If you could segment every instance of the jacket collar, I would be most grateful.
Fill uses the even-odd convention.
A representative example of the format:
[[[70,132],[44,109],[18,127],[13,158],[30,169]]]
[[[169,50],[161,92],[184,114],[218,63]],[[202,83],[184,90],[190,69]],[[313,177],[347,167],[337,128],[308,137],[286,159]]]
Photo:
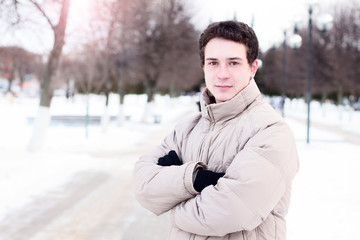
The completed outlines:
[[[206,118],[213,122],[225,121],[230,119],[236,116],[245,110],[252,102],[258,98],[260,98],[261,94],[254,79],[251,79],[248,85],[242,90],[233,98],[228,101],[220,103],[212,103],[213,96],[207,88],[203,92],[201,96],[201,105],[202,117]]]

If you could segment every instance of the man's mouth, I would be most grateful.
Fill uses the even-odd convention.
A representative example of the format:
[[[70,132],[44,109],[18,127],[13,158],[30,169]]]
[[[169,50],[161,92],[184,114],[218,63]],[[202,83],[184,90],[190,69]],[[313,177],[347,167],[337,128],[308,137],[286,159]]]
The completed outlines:
[[[233,86],[225,85],[215,85],[216,88],[225,89],[231,88]]]

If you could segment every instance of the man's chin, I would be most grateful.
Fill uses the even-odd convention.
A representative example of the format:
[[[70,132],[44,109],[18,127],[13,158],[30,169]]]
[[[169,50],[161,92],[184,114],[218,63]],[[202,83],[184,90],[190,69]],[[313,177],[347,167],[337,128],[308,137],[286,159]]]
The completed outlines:
[[[216,103],[225,102],[230,100],[236,96],[237,94],[230,93],[226,94],[222,93],[223,94],[219,93],[215,95],[215,97]]]
[[[217,103],[225,102],[231,99],[230,97],[220,96],[217,98],[215,96],[216,102]]]

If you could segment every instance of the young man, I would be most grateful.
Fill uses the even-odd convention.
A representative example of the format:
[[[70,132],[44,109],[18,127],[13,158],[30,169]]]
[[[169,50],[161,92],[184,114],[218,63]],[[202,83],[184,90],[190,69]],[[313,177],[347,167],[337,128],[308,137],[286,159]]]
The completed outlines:
[[[292,181],[298,169],[298,156],[292,132],[282,118],[266,103],[262,101],[260,92],[254,80],[254,76],[257,70],[258,42],[254,31],[244,23],[232,21],[212,23],[202,34],[199,41],[200,55],[207,88],[203,92],[201,101],[202,113],[175,127],[174,131],[164,139],[163,143],[151,152],[141,157],[134,167],[134,189],[137,200],[146,208],[158,215],[171,211],[172,228],[167,239],[173,240],[202,239],[274,239],[281,240],[286,239],[286,227],[285,218],[289,205]]]

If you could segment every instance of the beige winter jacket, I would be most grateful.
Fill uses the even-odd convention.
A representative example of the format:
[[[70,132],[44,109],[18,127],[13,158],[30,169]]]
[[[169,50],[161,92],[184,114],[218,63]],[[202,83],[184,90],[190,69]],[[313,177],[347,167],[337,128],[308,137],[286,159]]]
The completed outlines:
[[[134,189],[137,200],[146,208],[158,215],[171,210],[172,227],[168,239],[172,240],[205,239],[234,239],[238,240],[249,239],[274,239],[281,240],[286,239],[286,224],[284,218],[288,210],[290,198],[292,181],[298,169],[298,157],[293,135],[286,123],[268,104],[262,101],[260,92],[254,80],[251,80],[248,86],[232,99],[224,103],[210,104],[207,89],[202,96],[202,113],[177,126],[173,132],[165,138],[162,144],[151,152],[141,157],[134,167]],[[226,172],[225,176],[220,178],[216,186],[209,185],[199,194],[193,187],[193,172],[200,166],[204,166],[215,172]],[[163,167],[156,164],[159,159],[171,150],[175,150],[184,165]]]

